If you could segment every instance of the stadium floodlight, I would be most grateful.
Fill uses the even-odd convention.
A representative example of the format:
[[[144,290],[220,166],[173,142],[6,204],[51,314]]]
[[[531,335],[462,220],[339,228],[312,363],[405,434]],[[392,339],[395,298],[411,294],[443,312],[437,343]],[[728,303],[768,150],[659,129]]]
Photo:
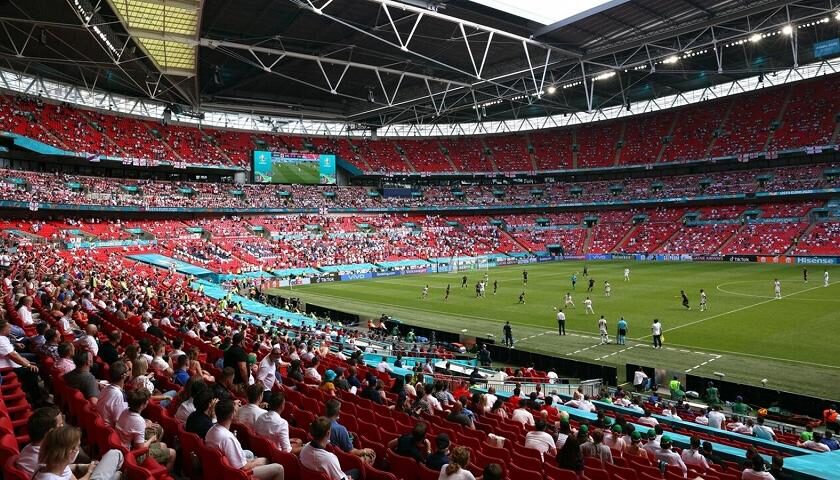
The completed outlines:
[[[840,10],[839,10],[835,13],[834,18],[838,21],[840,21]]]
[[[678,56],[674,55],[668,57],[663,60],[663,63],[668,64],[673,64],[678,62],[679,58]]]
[[[601,74],[593,78],[598,81],[609,79],[617,74],[613,71],[609,71]]]
[[[790,25],[785,25],[781,30],[784,35],[791,35],[793,32],[793,27]]]
[[[760,34],[756,33],[752,35],[749,40],[753,43],[758,43],[760,40],[761,42],[762,37]]]
[[[547,93],[549,94],[553,94],[556,92],[556,88],[554,85],[550,85],[547,89]]]

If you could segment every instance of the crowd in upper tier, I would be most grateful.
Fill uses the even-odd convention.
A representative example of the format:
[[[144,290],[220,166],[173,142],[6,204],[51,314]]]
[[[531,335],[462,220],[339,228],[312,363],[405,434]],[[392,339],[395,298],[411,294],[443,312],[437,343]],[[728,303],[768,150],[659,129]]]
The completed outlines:
[[[0,169],[0,200],[81,205],[201,208],[354,208],[521,205],[602,202],[784,191],[826,188],[840,186],[840,177],[824,175],[836,167],[832,162],[800,166],[650,178],[629,178],[619,181],[598,181],[531,184],[430,186],[415,187],[412,191],[420,194],[406,197],[382,196],[377,189],[356,186],[346,187],[328,186],[233,184],[120,179]]]
[[[836,115],[840,110],[840,84],[837,74],[699,103],[677,109],[591,124],[516,134],[450,138],[406,139],[362,139],[307,137],[170,124],[43,102],[36,98],[17,96],[0,96],[0,124],[4,130],[19,134],[62,149],[90,154],[178,163],[249,167],[252,150],[331,152],[366,172],[520,172],[676,162],[823,146],[835,143]]]

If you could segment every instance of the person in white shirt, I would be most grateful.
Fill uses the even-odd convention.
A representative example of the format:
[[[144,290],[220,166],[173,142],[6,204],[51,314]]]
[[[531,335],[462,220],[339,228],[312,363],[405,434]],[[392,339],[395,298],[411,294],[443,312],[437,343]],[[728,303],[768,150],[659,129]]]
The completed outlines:
[[[281,415],[285,406],[285,399],[282,391],[272,392],[268,400],[268,410],[255,421],[254,428],[255,433],[267,439],[277,448],[284,452],[298,454],[302,447],[302,443],[300,439],[289,439],[289,424]]]
[[[359,477],[362,472],[354,471],[343,472],[336,455],[326,450],[326,446],[328,445],[331,432],[331,421],[325,417],[319,417],[310,424],[310,434],[313,440],[305,445],[301,450],[299,458],[301,465],[311,470],[324,473],[329,480],[348,480]]]
[[[384,373],[388,373],[392,372],[392,368],[391,366],[387,361],[385,357],[383,357],[376,367],[377,372]]]
[[[267,459],[263,457],[255,458],[252,452],[243,450],[239,441],[230,429],[237,408],[232,400],[227,399],[217,402],[215,409],[217,423],[209,429],[205,437],[206,447],[218,449],[227,460],[233,468],[249,472],[256,478],[260,480],[283,480],[284,476],[283,466],[279,464],[269,464]]]
[[[769,472],[765,471],[765,466],[763,458],[759,455],[757,455],[752,458],[751,466],[743,470],[741,477],[741,480],[775,480],[773,475]]]
[[[148,448],[151,456],[161,465],[165,465],[168,470],[172,470],[176,457],[175,450],[167,447],[165,443],[159,442],[157,437],[153,434],[147,438],[146,433],[147,423],[140,413],[147,407],[150,397],[149,392],[144,389],[133,389],[126,394],[128,407],[117,420],[115,428],[125,449],[131,450],[139,448]]]
[[[236,422],[246,425],[249,427],[254,428],[256,420],[266,413],[266,411],[259,404],[263,396],[263,386],[260,384],[249,385],[246,391],[248,403],[238,408],[235,418]]]
[[[637,392],[641,392],[645,389],[648,378],[650,377],[646,374],[641,366],[639,366],[634,374],[633,385]]]
[[[709,427],[717,429],[723,429],[726,419],[725,415],[721,411],[721,406],[714,406],[711,411],[707,414],[709,423],[708,424]]]
[[[610,343],[607,326],[607,322],[603,315],[602,315],[598,321],[599,332],[601,340],[601,344],[608,344]]]
[[[547,426],[545,420],[539,419],[534,422],[535,429],[527,433],[525,438],[524,447],[534,449],[540,452],[541,456],[545,458],[546,454],[551,458],[556,457],[557,452],[555,446],[555,441],[550,434],[545,431]]]
[[[679,466],[682,471],[684,477],[687,473],[688,469],[679,454],[671,450],[672,441],[670,437],[666,435],[661,438],[659,451],[655,453],[655,458],[668,465]]]
[[[98,356],[99,346],[96,340],[97,339],[98,331],[97,326],[93,324],[88,324],[85,328],[85,334],[77,340],[80,346],[84,346],[87,351],[91,352],[94,357]]]
[[[122,361],[116,361],[110,367],[110,384],[101,389],[95,406],[106,425],[113,427],[124,411],[128,409],[128,405],[125,399],[124,387],[125,381],[131,377],[130,364]]]
[[[25,296],[20,299],[18,305],[17,312],[24,326],[29,326],[34,325],[34,321],[33,316],[31,309],[32,308],[33,300],[30,296]]]
[[[623,451],[626,446],[626,443],[623,438],[622,434],[623,430],[621,425],[616,424],[611,427],[611,432],[604,435],[603,444],[610,448],[616,450]]]
[[[535,421],[533,415],[527,410],[528,400],[526,399],[520,399],[519,403],[519,407],[512,412],[511,419],[524,425],[528,425],[535,426]]]
[[[317,368],[319,361],[317,357],[314,357],[312,361],[311,366],[305,369],[304,374],[304,379],[308,381],[320,384],[322,381],[322,377]]]
[[[810,440],[806,432],[802,432],[800,436],[800,440],[796,443],[798,447],[807,449],[812,450],[818,452],[830,452],[830,448],[825,444],[821,442],[822,438],[822,434],[816,431],[812,433],[813,437]]]
[[[830,282],[830,279],[828,270],[826,270],[825,269],[823,277],[824,281],[823,287],[828,287]]]
[[[662,343],[661,339],[662,335],[662,325],[658,319],[654,319],[651,329],[653,341],[653,348],[662,348]]]
[[[496,402],[498,398],[495,394],[496,394],[496,392],[495,388],[491,386],[492,387],[489,387],[485,396],[486,401],[487,405],[492,407]]]
[[[760,416],[757,419],[757,424],[753,427],[753,432],[756,437],[772,441],[776,441],[776,437],[773,429],[764,425],[764,417]]]
[[[584,395],[583,399],[578,401],[575,408],[589,412],[597,412],[597,409],[590,399],[589,395]]]
[[[781,284],[779,280],[778,279],[774,279],[774,298],[776,299],[780,299],[782,298],[781,291]]]
[[[450,453],[449,463],[442,466],[437,480],[475,480],[475,478],[468,468],[470,461],[470,452],[468,448],[461,446],[455,446]]]
[[[661,447],[660,443],[657,439],[657,435],[654,429],[649,429],[646,435],[642,432],[642,438],[647,438],[647,443],[642,447],[648,454],[649,458],[655,458]]]
[[[709,465],[706,459],[700,451],[701,443],[699,438],[693,435],[690,439],[690,449],[682,449],[681,458],[687,467],[701,467],[697,470],[703,471],[709,468]]]
[[[258,382],[262,384],[264,393],[264,399],[268,399],[268,393],[272,391],[277,382],[277,372],[278,368],[291,365],[282,361],[281,357],[282,351],[280,347],[274,347],[271,352],[260,361],[256,377]]]
[[[749,436],[753,436],[753,431],[754,423],[752,419],[748,419],[746,424],[739,422],[735,422],[727,426],[731,431]]]
[[[590,297],[589,298],[588,296],[584,302],[585,310],[585,314],[594,314],[594,310],[592,305],[592,301]]]
[[[81,432],[77,427],[63,425],[53,429],[48,432],[41,443],[38,455],[36,472],[32,478],[39,480],[65,480],[69,478],[75,479],[77,474],[81,480],[108,480],[120,478],[120,469],[123,462],[123,454],[118,450],[110,450],[102,458],[100,462],[92,462],[87,465],[73,465],[80,451]]]
[[[637,422],[642,425],[650,427],[654,427],[659,424],[658,420],[651,416],[651,412],[645,409],[643,416],[638,419]]]
[[[629,268],[625,268],[624,271],[624,280],[625,282],[630,280],[630,270]]]

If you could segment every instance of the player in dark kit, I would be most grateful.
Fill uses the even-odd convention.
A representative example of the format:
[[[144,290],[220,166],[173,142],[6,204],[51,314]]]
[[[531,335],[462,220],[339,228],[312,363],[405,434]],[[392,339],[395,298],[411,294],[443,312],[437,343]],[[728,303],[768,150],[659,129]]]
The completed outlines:
[[[465,274],[462,278],[462,283],[461,288],[466,288],[468,279],[466,275]]]
[[[808,273],[807,268],[803,268],[803,277],[804,283],[807,283],[808,281]]]
[[[680,295],[681,293],[682,301],[682,306],[684,307],[688,310],[690,310],[690,308],[689,301],[687,296],[683,290],[681,290]]]
[[[523,285],[526,285],[527,287],[528,278],[528,274],[527,270],[524,270],[522,276],[523,274]]]
[[[444,301],[447,301],[449,297],[450,293],[451,284],[447,284],[447,286],[445,292],[445,296]]]
[[[498,281],[496,280],[494,280],[493,287],[493,295],[496,295],[498,287]]]
[[[519,296],[519,304],[525,304],[525,296],[526,294],[523,290]]]
[[[587,291],[592,293],[595,282],[595,280],[591,278],[589,280],[588,287]]]
[[[588,275],[588,268],[585,264],[584,266],[582,276],[587,277]]]

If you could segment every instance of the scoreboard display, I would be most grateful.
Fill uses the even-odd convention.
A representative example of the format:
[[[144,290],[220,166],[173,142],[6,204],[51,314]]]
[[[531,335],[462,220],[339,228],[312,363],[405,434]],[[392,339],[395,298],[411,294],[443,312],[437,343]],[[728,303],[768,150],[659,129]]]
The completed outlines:
[[[259,150],[253,152],[253,179],[255,183],[296,184],[327,184],[331,185],[336,183],[336,162],[335,155],[327,154],[299,153],[290,153]]]

